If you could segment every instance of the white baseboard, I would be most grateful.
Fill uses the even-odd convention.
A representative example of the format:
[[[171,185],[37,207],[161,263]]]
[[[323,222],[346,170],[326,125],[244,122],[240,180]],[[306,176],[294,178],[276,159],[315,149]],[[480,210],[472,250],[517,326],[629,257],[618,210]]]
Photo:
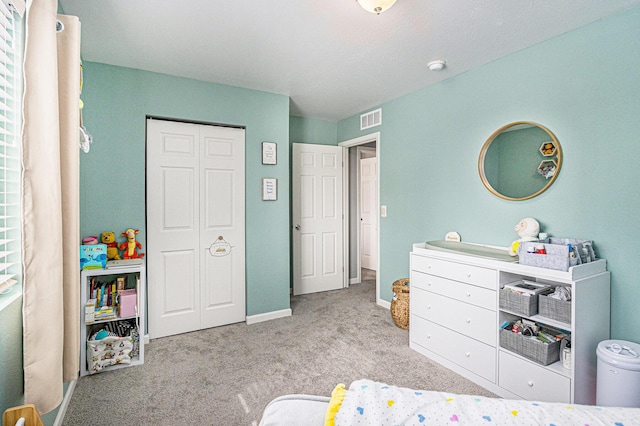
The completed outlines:
[[[59,426],[63,423],[66,412],[71,400],[72,395],[76,385],[77,379],[69,383],[67,390],[60,405],[54,422],[54,426]]]
[[[389,309],[390,309],[390,302],[387,301],[383,299],[377,299],[377,305],[378,305],[384,308]]]
[[[247,325],[249,325],[267,321],[282,318],[291,316],[292,312],[290,308],[287,309],[260,314],[249,316],[246,317],[246,321]]]
[[[144,337],[144,345],[149,344],[150,340],[150,338],[148,334],[145,334]]]
[[[362,281],[358,278],[352,278],[349,280],[349,284],[360,284],[361,282]]]

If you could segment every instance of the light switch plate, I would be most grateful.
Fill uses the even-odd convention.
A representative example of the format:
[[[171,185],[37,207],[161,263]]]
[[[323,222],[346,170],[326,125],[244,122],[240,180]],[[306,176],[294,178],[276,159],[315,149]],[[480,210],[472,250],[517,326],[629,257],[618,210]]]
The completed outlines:
[[[387,217],[387,207],[386,205],[382,205],[381,208],[381,217]]]

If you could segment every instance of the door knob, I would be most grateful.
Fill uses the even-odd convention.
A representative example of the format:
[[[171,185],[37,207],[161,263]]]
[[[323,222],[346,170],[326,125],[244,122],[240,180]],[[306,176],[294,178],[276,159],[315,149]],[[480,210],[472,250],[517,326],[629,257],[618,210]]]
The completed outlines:
[[[301,228],[302,227],[298,224],[296,224],[295,227],[296,230],[300,230]]]

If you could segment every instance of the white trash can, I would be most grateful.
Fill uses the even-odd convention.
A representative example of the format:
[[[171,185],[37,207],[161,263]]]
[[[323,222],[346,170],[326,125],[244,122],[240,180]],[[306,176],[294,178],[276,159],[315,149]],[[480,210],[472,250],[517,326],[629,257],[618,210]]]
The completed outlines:
[[[603,406],[632,407],[640,407],[640,345],[631,342],[616,340],[607,340],[599,343],[597,347],[597,378],[596,405]]]

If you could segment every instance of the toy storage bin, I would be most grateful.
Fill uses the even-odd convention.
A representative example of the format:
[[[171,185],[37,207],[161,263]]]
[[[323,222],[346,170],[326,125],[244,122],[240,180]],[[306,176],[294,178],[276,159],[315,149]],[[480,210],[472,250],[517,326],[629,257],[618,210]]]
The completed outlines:
[[[133,340],[132,336],[118,337],[109,336],[99,340],[87,340],[87,367],[90,375],[96,373],[107,367],[118,364],[127,364],[131,363],[131,353],[133,346]]]
[[[569,324],[571,324],[571,301],[565,301],[549,297],[546,295],[540,295],[538,303],[539,305],[539,313],[541,316]]]

